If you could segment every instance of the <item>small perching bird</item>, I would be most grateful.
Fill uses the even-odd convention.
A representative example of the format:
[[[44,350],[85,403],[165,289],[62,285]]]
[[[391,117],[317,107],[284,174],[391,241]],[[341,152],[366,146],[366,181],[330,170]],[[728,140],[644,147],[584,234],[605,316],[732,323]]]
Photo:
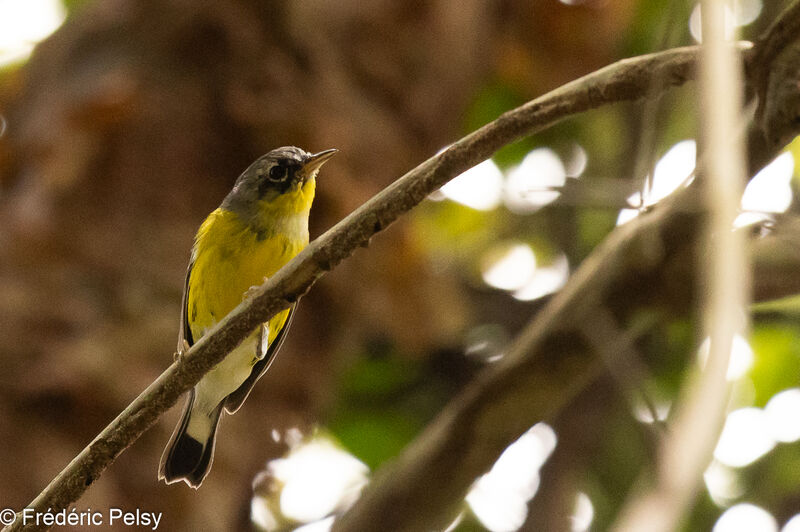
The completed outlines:
[[[338,151],[332,148],[312,155],[297,147],[283,147],[271,151],[254,162],[241,174],[221,205],[206,218],[196,234],[185,282],[178,346],[179,356],[241,302],[253,287],[259,285],[306,247],[309,240],[308,219],[315,192],[315,179],[321,166]],[[168,484],[182,480],[194,488],[198,488],[210,470],[213,459],[216,431],[223,409],[231,415],[238,410],[259,378],[267,371],[288,330],[295,305],[276,315],[256,330],[199,381],[191,391],[182,416],[162,456],[159,468],[159,479],[164,479]]]

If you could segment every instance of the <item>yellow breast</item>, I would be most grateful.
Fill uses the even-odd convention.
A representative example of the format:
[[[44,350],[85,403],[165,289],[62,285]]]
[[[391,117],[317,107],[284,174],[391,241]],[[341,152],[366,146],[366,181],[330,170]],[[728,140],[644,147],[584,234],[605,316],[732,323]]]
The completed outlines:
[[[236,213],[220,208],[211,213],[201,226],[197,234],[193,251],[194,262],[188,283],[187,314],[192,334],[196,340],[240,303],[249,287],[262,284],[265,277],[270,277],[304,248],[308,243],[308,215],[313,195],[313,181],[295,193],[288,193],[266,205],[259,205],[260,216],[256,223],[244,220]],[[271,338],[282,328],[287,314],[283,313],[270,320]]]

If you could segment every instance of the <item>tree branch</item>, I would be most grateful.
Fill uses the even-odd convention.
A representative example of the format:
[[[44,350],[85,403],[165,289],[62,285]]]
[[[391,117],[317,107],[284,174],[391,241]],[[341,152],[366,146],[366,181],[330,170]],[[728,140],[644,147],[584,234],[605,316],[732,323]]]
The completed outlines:
[[[708,466],[723,424],[730,391],[727,375],[734,338],[738,334],[746,334],[746,313],[749,290],[749,268],[743,232],[730,230],[739,211],[745,176],[742,138],[735,134],[737,117],[742,114],[740,64],[726,44],[724,21],[726,2],[717,0],[702,0],[703,44],[700,86],[701,138],[706,150],[700,172],[709,213],[705,237],[707,253],[698,259],[704,275],[705,334],[709,339],[709,350],[704,369],[694,378],[689,378],[682,391],[670,430],[662,442],[653,481],[632,495],[625,505],[613,529],[632,532],[644,529],[667,532],[675,529],[696,496],[704,471]]]

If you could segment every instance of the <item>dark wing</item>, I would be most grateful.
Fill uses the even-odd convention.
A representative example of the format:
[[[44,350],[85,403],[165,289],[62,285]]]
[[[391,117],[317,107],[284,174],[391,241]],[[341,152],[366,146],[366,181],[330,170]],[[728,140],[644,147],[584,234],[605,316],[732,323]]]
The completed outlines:
[[[252,368],[251,373],[243,384],[237,389],[226,397],[225,401],[225,410],[230,414],[235,413],[241,406],[248,396],[254,385],[269,368],[282,344],[289,328],[296,308],[296,303],[289,308],[289,314],[284,325],[268,348],[266,353]],[[258,342],[259,350],[262,343],[260,337]]]
[[[177,350],[180,355],[185,351],[184,342],[185,342],[190,346],[192,346],[194,342],[190,326],[188,320],[188,303],[189,283],[194,261],[193,259],[189,264],[186,273],[181,306],[181,315],[178,344]]]

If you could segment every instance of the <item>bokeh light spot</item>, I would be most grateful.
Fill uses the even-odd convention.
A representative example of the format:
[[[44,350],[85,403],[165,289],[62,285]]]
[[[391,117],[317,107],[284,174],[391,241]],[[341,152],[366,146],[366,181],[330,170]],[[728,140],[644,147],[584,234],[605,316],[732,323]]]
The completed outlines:
[[[515,292],[512,297],[522,301],[531,301],[555,292],[562,288],[566,283],[569,277],[569,265],[567,257],[562,254],[558,255],[551,265],[545,266],[537,265],[527,283]]]
[[[723,464],[733,467],[744,467],[757,460],[774,448],[776,442],[769,434],[766,416],[762,409],[751,407],[735,410],[728,414],[721,435],[714,452],[714,457]]]
[[[518,529],[524,522],[527,515],[527,503],[535,494],[539,486],[539,470],[553,451],[557,443],[557,438],[552,428],[544,423],[537,423],[504,451],[489,472],[479,478],[467,495],[466,500],[475,515],[486,528],[493,532],[510,532]]]
[[[653,205],[667,197],[680,187],[689,184],[695,168],[696,156],[696,144],[694,140],[684,140],[677,143],[668,150],[655,165],[652,180],[649,187],[644,192],[644,205],[649,206]]]
[[[588,164],[588,155],[585,149],[579,144],[576,143],[572,145],[569,157],[565,164],[566,177],[577,178],[585,171]]]
[[[746,375],[753,365],[754,361],[754,353],[748,341],[743,336],[736,334],[733,339],[731,352],[728,369],[726,376],[728,381],[734,381]],[[699,348],[698,357],[701,367],[704,367],[708,358],[710,347],[710,339],[706,338]]]
[[[714,459],[704,473],[704,481],[711,498],[718,506],[726,506],[744,493],[744,486],[736,470]]]
[[[508,333],[502,325],[496,324],[483,324],[473,328],[467,333],[465,342],[466,346],[464,353],[467,357],[485,362],[493,362],[503,357],[503,351],[508,343],[509,339]]]
[[[506,182],[504,201],[509,210],[518,214],[527,214],[535,211],[557,199],[560,193],[557,189],[564,186],[566,179],[566,171],[562,162],[558,155],[549,148],[537,148],[527,154],[520,165],[509,172]]]
[[[733,229],[739,229],[750,226],[762,225],[767,228],[770,224],[774,224],[775,218],[771,215],[763,212],[745,211],[738,214],[733,223]]]
[[[61,0],[0,0],[0,66],[7,65],[24,59],[28,57],[36,44],[54,32],[64,21],[66,17],[66,10]]]
[[[781,532],[800,532],[800,514],[795,515],[787,521],[781,530]]]
[[[753,211],[771,213],[778,213],[785,212],[791,204],[793,197],[791,182],[794,170],[794,159],[791,153],[785,152],[776,158],[755,175],[746,187],[741,200],[741,208],[746,211]]]
[[[576,498],[572,516],[570,517],[571,523],[571,532],[584,532],[589,530],[594,517],[594,507],[589,497],[585,493],[579,492]]]
[[[765,413],[767,426],[770,434],[774,439],[780,442],[790,443],[800,440],[800,388],[793,388],[779,392],[770,399],[765,407]]]
[[[651,401],[652,404],[648,404],[642,398],[636,398],[633,404],[633,414],[635,418],[642,423],[651,424],[657,421],[661,422],[666,420],[671,410],[671,402],[667,401]]]
[[[725,27],[725,35],[728,40],[734,37],[735,28],[748,25],[756,20],[761,13],[763,5],[761,0],[735,0],[733,3],[733,9],[728,5],[725,6],[725,15],[724,19]],[[689,25],[690,33],[696,42],[702,42],[702,31],[701,8],[698,2],[694,7],[689,19]]]
[[[492,249],[484,256],[483,261],[482,274],[484,282],[490,286],[504,290],[518,290],[525,286],[531,279],[536,268],[536,259],[533,251],[527,244],[519,243],[503,244]]]
[[[251,521],[261,529],[268,531],[276,530],[279,526],[279,522],[272,510],[269,507],[267,500],[261,497],[252,497],[251,502],[250,517]]]
[[[306,524],[295,529],[293,532],[329,532],[331,529],[335,519],[333,516]]]
[[[273,460],[268,465],[269,472],[283,487],[280,496],[280,510],[284,516],[300,522],[309,522],[321,519],[338,509],[345,508],[354,502],[367,482],[368,468],[354,456],[339,448],[326,438],[316,437],[307,442],[298,444],[292,449],[287,457]]]
[[[650,207],[667,197],[682,186],[686,186],[691,183],[696,161],[696,142],[690,139],[681,141],[672,146],[659,160],[654,167],[652,179],[648,180],[643,191],[635,193],[628,198],[628,202],[633,208],[620,210],[616,224],[623,225],[638,216],[641,207]]]
[[[496,208],[500,203],[502,195],[503,181],[502,172],[492,160],[488,159],[459,175],[441,187],[440,192],[444,197],[473,209],[486,211]],[[433,195],[432,199],[439,199],[438,195]]]
[[[762,0],[737,0],[734,4],[734,13],[735,23],[739,26],[745,26],[752,23],[760,16],[763,5]]]
[[[624,224],[636,218],[639,213],[639,209],[621,209],[615,224],[619,226]]]
[[[761,507],[748,503],[741,503],[731,507],[722,514],[713,527],[713,532],[777,532],[778,528],[777,523],[772,515]]]

